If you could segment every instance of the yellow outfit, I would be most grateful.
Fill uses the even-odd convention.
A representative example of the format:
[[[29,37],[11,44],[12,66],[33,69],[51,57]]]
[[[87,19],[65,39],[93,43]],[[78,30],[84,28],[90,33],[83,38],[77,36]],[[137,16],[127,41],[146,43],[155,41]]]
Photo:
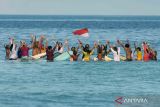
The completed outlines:
[[[41,53],[45,53],[46,51],[45,47],[44,49],[43,47],[41,50]]]
[[[142,60],[142,52],[141,51],[137,51],[137,60],[140,61]]]
[[[93,53],[93,52],[92,50],[89,54],[86,52],[82,51],[82,52],[84,55],[83,61],[90,61],[90,57]]]

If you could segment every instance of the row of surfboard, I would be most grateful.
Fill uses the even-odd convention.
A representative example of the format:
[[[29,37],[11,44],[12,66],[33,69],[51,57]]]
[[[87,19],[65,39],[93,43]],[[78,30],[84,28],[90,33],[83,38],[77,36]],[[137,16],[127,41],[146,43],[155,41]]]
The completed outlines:
[[[105,56],[104,60],[108,62],[111,61],[115,60],[111,58],[112,57],[106,56]],[[126,59],[126,57],[122,56],[120,56],[120,60],[123,61],[127,60]],[[94,61],[98,61],[98,58],[96,57],[93,58]]]
[[[61,54],[59,53],[58,52],[54,54],[54,60],[57,61],[61,61],[68,60],[69,59],[71,54],[72,54],[72,51],[68,51]],[[34,56],[31,56],[31,59],[37,60],[46,56],[46,53],[42,53]],[[112,61],[113,59],[111,57],[107,56],[105,56],[104,60],[107,61]],[[122,56],[120,56],[120,58],[122,61],[126,60],[126,57]],[[94,61],[95,61],[99,60],[95,57],[93,57]]]
[[[54,53],[54,60],[57,61],[61,61],[66,60],[70,58],[70,54],[72,54],[72,51],[67,52],[69,51],[65,52],[61,54],[57,52],[58,53]],[[31,56],[32,59],[37,60],[46,56],[46,53],[42,53],[34,56]]]

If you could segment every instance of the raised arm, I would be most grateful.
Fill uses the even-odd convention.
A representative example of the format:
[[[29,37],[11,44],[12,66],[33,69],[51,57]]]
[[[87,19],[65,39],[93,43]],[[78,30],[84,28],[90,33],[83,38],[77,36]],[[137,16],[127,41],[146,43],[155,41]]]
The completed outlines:
[[[66,46],[68,51],[70,51],[68,40],[66,38],[65,42],[65,46]]]
[[[10,45],[13,44],[13,38],[11,37],[12,38],[8,38],[10,39],[9,42]]]
[[[39,47],[40,49],[43,43],[44,38],[45,40],[45,36],[43,34],[41,37],[40,35],[39,42],[38,46],[39,44],[38,48]]]
[[[149,53],[147,51],[148,47],[147,43],[143,42],[142,46],[144,51],[144,53]]]
[[[137,45],[135,41],[134,43],[134,45],[135,51],[137,49]]]
[[[108,47],[110,48],[114,48],[112,47],[114,46],[110,45],[110,41],[108,40],[106,40],[106,45],[110,46]]]
[[[33,48],[36,41],[36,37],[37,36],[31,35],[31,44],[30,48]]]
[[[36,36],[35,36],[32,34],[30,35],[31,39],[31,43],[34,43],[32,42],[36,41]]]
[[[97,46],[97,43],[95,42],[94,41],[94,45],[92,49],[91,48],[92,52]]]
[[[126,40],[127,44],[131,45],[130,44],[130,41],[128,39]]]
[[[34,40],[34,35],[32,34],[30,35],[31,41],[32,44]]]
[[[76,49],[77,52],[79,48],[79,45]]]
[[[123,43],[119,40],[117,40],[117,43],[120,45],[125,49],[125,47]]]
[[[57,47],[57,42],[53,47],[53,51],[55,51]]]
[[[82,43],[79,43],[79,47],[83,52],[83,47]]]
[[[46,42],[45,47],[48,48],[48,40],[46,38]]]
[[[137,49],[137,45],[135,41],[134,43],[134,47],[135,49],[133,55],[135,53]]]
[[[79,44],[83,44],[79,39],[78,40]]]

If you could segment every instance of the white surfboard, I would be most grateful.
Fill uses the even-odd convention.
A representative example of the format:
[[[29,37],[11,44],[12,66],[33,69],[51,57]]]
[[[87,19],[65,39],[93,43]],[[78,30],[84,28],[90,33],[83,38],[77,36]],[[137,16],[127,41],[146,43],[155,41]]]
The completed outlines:
[[[113,59],[107,56],[105,56],[104,60],[108,62],[112,61]]]
[[[46,56],[46,52],[44,53],[43,53],[36,55],[30,57],[35,60],[38,59],[42,58],[42,57]]]
[[[121,55],[120,58],[123,62],[124,61],[126,60],[126,57]]]
[[[65,52],[55,58],[54,60],[59,61],[63,61],[69,59],[70,59],[70,55],[74,54],[73,53],[72,51],[67,52],[69,51]]]

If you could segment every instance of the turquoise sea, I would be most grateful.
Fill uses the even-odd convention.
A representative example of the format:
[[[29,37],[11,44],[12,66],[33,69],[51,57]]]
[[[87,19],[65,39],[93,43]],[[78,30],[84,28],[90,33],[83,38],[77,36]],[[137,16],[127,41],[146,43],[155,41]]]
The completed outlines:
[[[93,40],[99,40],[104,43],[107,38],[113,43],[118,39],[124,40],[129,39],[132,45],[134,41],[138,41],[140,46],[142,41],[147,41],[160,54],[160,16],[37,16],[1,15],[0,17],[0,107],[115,107],[115,101],[117,96],[155,96],[160,95],[160,61],[159,63],[160,56],[158,55],[158,61],[142,62],[133,61],[131,62],[96,62],[92,61],[88,63],[80,61],[75,62],[65,61],[51,62],[49,63],[42,59],[35,61],[22,62],[18,61],[9,61],[5,60],[5,50],[3,45],[8,42],[8,37],[14,36],[17,41],[24,39],[30,44],[30,34],[40,35],[43,34],[49,38],[58,40],[63,42],[65,38],[69,39],[70,46],[77,46],[77,38],[71,34],[74,30],[86,27],[89,28],[90,37],[88,39],[80,38],[83,42],[93,44]],[[151,107],[159,107],[153,105]],[[122,47],[122,54],[124,54]]]

